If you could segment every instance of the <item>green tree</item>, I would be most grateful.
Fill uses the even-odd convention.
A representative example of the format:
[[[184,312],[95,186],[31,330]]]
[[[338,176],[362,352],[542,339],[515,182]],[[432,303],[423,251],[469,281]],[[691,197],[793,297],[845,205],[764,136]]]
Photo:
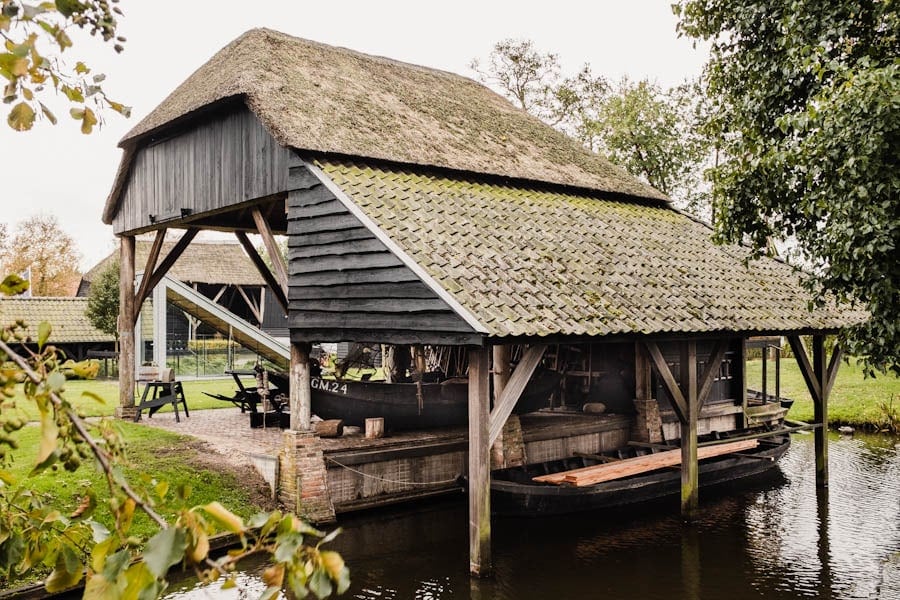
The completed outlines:
[[[849,0],[774,2],[767,0],[683,0],[674,6],[682,34],[711,41],[711,58],[706,68],[706,92],[712,106],[707,124],[724,158],[713,174],[717,234],[722,241],[749,241],[761,255],[772,240],[794,240],[807,271],[806,282],[820,303],[831,299],[864,303],[871,315],[869,322],[844,334],[842,341],[848,351],[865,359],[870,374],[875,369],[900,373],[900,326],[896,317],[900,299],[900,262],[897,258],[900,229],[900,170],[897,163],[900,147],[900,6],[891,0]]]
[[[188,490],[169,490],[168,484],[148,476],[134,483],[122,476],[121,465],[128,463],[123,439],[111,419],[87,423],[65,396],[65,377],[60,371],[60,355],[52,345],[52,325],[39,323],[37,340],[28,339],[22,322],[0,328],[0,586],[49,572],[44,587],[55,593],[84,581],[84,597],[138,599],[159,597],[166,588],[168,568],[181,563],[204,582],[229,575],[227,585],[234,587],[233,571],[240,560],[253,555],[267,556],[272,564],[261,576],[267,585],[262,597],[277,598],[284,588],[299,599],[311,592],[320,598],[347,590],[350,575],[340,555],[322,547],[336,535],[317,531],[292,514],[261,514],[246,522],[215,501],[201,506],[190,506]],[[32,127],[38,110],[52,123],[56,119],[39,97],[54,88],[73,105],[71,115],[81,122],[83,133],[90,133],[105,108],[127,114],[126,108],[111,102],[99,88],[103,76],[86,77],[90,70],[80,62],[69,68],[56,56],[43,53],[47,44],[61,52],[72,45],[65,30],[80,26],[108,41],[117,40],[114,12],[106,0],[59,0],[33,5],[17,0],[0,0],[0,37],[6,42],[0,54],[0,73],[7,81],[3,100],[12,107],[6,119],[11,127],[24,132]],[[10,453],[29,417],[22,404],[33,407],[39,415],[40,441],[31,476],[53,469],[79,470],[85,459],[104,476],[109,499],[101,503],[93,490],[87,489],[80,507],[74,513],[66,510],[60,498],[33,493],[27,477],[19,482],[8,469]],[[22,245],[49,247],[59,243],[59,226],[40,230],[28,240],[11,240],[17,256],[26,252]],[[210,536],[224,531],[237,536],[239,549],[217,558],[210,555]],[[139,511],[159,528],[148,540],[133,536],[130,523]],[[29,283],[13,273],[0,281],[0,295],[16,295],[28,289]],[[91,517],[100,510],[109,511],[114,526],[109,529]],[[38,221],[55,225],[55,219]]]
[[[481,81],[493,87],[515,104],[552,126],[579,140],[590,150],[606,154],[610,160],[669,195],[681,206],[699,216],[710,217],[708,186],[703,183],[702,174],[711,154],[708,139],[698,127],[698,115],[703,106],[696,84],[687,83],[668,90],[646,80],[635,83],[625,78],[612,87],[604,77],[594,75],[588,63],[574,76],[563,76],[557,54],[539,52],[530,40],[505,40],[495,44],[486,61],[473,60],[470,66]]]
[[[688,83],[669,89],[647,80],[635,82],[623,77],[612,93],[603,98],[596,106],[596,116],[587,123],[592,148],[606,154],[611,160],[679,202],[691,212],[706,218],[710,217],[708,188],[702,180],[704,163],[710,158],[711,150],[708,138],[700,132],[697,116],[700,106],[696,86]]]
[[[118,330],[120,266],[119,261],[115,260],[109,263],[90,284],[86,311],[86,315],[91,323],[99,330],[113,336],[118,340]]]
[[[519,107],[555,127],[585,142],[589,133],[587,122],[594,114],[593,109],[608,91],[608,83],[604,78],[593,75],[590,65],[586,64],[573,76],[563,76],[558,55],[538,52],[532,41],[507,39],[496,43],[485,62],[474,58],[469,65],[480,81],[494,87]]]
[[[6,266],[10,272],[23,273],[30,268],[31,274],[30,280],[32,293],[36,296],[66,296],[74,294],[80,275],[77,267],[79,258],[75,243],[71,236],[62,230],[55,216],[35,215],[18,224],[16,230],[8,244]]]

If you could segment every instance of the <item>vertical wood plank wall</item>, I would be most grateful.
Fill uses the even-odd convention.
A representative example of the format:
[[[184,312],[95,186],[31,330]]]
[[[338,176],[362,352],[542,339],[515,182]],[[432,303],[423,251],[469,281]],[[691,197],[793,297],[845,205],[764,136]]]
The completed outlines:
[[[287,189],[288,166],[293,157],[291,150],[280,146],[269,134],[255,116],[244,107],[213,118],[174,137],[162,140],[139,150],[134,158],[127,186],[122,194],[120,208],[113,221],[114,232],[118,234],[151,226],[149,215],[165,215],[186,207],[196,214],[223,208],[249,200],[283,192]]]

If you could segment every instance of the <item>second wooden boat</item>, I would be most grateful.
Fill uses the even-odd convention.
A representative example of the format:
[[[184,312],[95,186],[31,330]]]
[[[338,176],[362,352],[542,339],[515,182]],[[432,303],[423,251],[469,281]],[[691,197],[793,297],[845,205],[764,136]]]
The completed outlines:
[[[619,507],[680,494],[680,468],[668,468],[581,487],[535,482],[533,478],[592,466],[607,460],[623,459],[666,450],[630,447],[593,458],[582,456],[491,471],[492,511],[497,514],[535,517]],[[778,433],[770,437],[761,438],[757,447],[751,451],[719,456],[699,462],[699,484],[704,487],[757,475],[772,469],[790,446],[790,434]]]

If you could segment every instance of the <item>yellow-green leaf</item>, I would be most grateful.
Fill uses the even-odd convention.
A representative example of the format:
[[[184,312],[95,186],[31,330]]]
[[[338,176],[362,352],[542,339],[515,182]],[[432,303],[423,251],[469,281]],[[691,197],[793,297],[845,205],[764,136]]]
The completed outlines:
[[[40,415],[41,429],[41,438],[36,463],[42,466],[52,454],[56,451],[58,438],[58,428],[51,410],[43,410]]]
[[[82,396],[89,398],[101,404],[105,404],[105,400],[102,397],[95,393],[90,391],[83,391]]]
[[[31,106],[24,102],[21,102],[12,108],[8,116],[7,121],[10,127],[17,131],[26,131],[31,129],[33,125],[35,117],[35,113]]]
[[[59,593],[73,587],[80,582],[83,576],[84,572],[80,564],[77,569],[70,570],[67,566],[62,553],[60,553],[55,567],[45,582],[45,588],[50,594]]]
[[[81,129],[82,133],[87,135],[91,133],[94,125],[98,122],[96,117],[93,111],[89,108],[84,108],[84,115],[82,119],[82,124]]]
[[[221,525],[225,529],[233,533],[242,533],[244,529],[244,524],[242,519],[228,510],[218,502],[214,501],[202,507],[205,512],[215,521]]]
[[[38,327],[38,343],[39,349],[43,349],[43,347],[46,343],[52,331],[52,327],[50,323],[46,321],[41,321]]]
[[[0,284],[0,293],[11,296],[22,294],[29,288],[29,282],[18,275],[12,274],[5,277]]]

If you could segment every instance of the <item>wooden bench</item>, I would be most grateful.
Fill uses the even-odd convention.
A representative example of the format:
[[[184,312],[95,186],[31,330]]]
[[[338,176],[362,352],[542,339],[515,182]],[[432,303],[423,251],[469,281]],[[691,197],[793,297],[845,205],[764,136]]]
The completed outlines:
[[[148,410],[148,418],[152,418],[153,414],[167,404],[171,404],[174,410],[176,422],[180,422],[178,404],[182,405],[186,417],[190,417],[181,382],[174,380],[173,370],[169,368],[147,367],[140,367],[138,374],[137,381],[145,384],[140,403],[138,404],[134,422],[140,421],[143,410]]]

